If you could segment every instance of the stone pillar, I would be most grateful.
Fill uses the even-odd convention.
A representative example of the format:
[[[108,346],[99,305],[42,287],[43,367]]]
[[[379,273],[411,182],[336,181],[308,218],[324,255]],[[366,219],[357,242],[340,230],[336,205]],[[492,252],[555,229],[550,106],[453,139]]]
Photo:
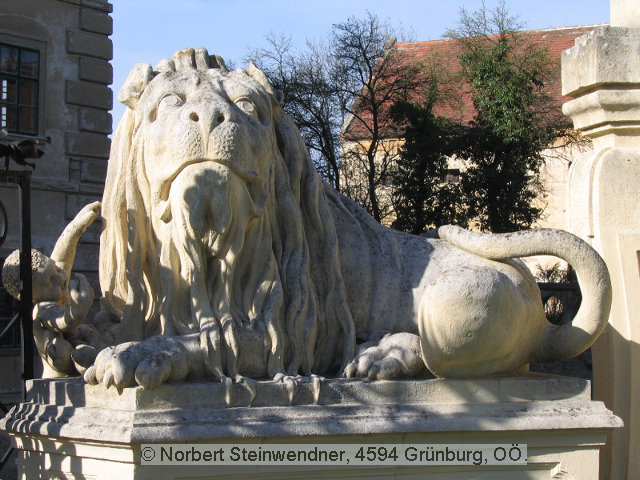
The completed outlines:
[[[606,450],[601,453],[601,479],[640,479],[640,381],[640,241],[640,2],[636,0],[611,0],[611,25],[602,27],[576,40],[576,45],[563,53],[562,64],[563,94],[575,98],[564,105],[563,112],[573,119],[574,126],[593,140],[593,151],[581,156],[571,167],[568,190],[568,224],[573,232],[590,242],[602,255],[610,270],[614,296],[608,328],[594,346],[594,398],[604,401],[625,423],[625,427],[612,433]]]

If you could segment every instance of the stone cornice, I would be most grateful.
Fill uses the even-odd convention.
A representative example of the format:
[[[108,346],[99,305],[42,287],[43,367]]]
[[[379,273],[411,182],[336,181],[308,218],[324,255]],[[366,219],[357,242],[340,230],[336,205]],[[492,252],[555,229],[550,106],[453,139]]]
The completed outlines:
[[[106,0],[57,0],[63,3],[73,4],[85,8],[89,8],[104,11],[110,13],[113,11],[113,5]]]

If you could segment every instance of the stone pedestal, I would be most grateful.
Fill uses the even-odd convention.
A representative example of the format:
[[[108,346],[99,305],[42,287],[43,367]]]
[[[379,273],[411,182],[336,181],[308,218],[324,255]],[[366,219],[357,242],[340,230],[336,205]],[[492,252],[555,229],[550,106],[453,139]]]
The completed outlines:
[[[28,401],[14,408],[0,423],[18,449],[20,479],[125,479],[302,478],[336,478],[529,479],[574,478],[583,480],[598,479],[598,454],[608,432],[622,424],[601,402],[591,402],[589,381],[532,374],[524,377],[465,380],[382,381],[338,380],[302,384],[291,405],[287,391],[281,383],[258,382],[254,400],[242,385],[233,385],[229,392],[220,384],[192,384],[166,385],[151,391],[134,388],[120,392],[86,385],[78,380],[35,380],[30,383]],[[248,465],[152,465],[141,463],[141,444],[223,444],[230,445],[261,444],[325,445],[436,444],[527,444],[527,464],[508,466],[446,465],[442,466],[414,465],[291,465],[262,466]]]
[[[571,168],[568,189],[568,221],[570,230],[590,242],[606,261],[611,275],[613,298],[608,328],[593,347],[594,361],[594,398],[604,401],[608,408],[623,419],[626,428],[614,432],[602,459],[602,478],[621,479],[640,479],[640,458],[637,454],[640,444],[640,381],[636,370],[640,362],[640,297],[640,157],[640,11],[637,0],[611,0],[611,26],[602,27],[576,40],[576,46],[564,52],[562,60],[563,94],[575,97],[564,105],[564,113],[573,119],[575,127],[593,140],[593,151],[576,160]]]

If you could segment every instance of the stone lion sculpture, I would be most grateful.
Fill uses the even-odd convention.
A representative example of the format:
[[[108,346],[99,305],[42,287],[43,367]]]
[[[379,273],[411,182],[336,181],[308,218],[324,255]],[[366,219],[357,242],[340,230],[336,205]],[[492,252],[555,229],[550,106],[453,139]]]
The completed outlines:
[[[428,370],[442,377],[473,377],[522,372],[529,362],[545,362],[571,358],[589,347],[605,327],[612,293],[605,264],[591,247],[572,235],[557,230],[537,230],[501,235],[484,235],[449,226],[439,228],[436,240],[387,229],[376,222],[361,208],[323,183],[315,170],[299,132],[279,104],[278,94],[255,65],[229,72],[221,59],[200,48],[183,50],[154,67],[139,63],[132,71],[118,97],[128,108],[114,136],[102,206],[103,226],[100,250],[100,278],[103,308],[117,325],[114,345],[101,351],[85,375],[86,381],[121,388],[138,384],[148,388],[167,382],[203,377],[228,382],[260,377],[285,381],[315,375],[339,375],[377,379],[424,376]],[[575,266],[583,294],[582,306],[572,323],[560,326],[547,323],[536,282],[522,262],[512,257],[552,253]]]

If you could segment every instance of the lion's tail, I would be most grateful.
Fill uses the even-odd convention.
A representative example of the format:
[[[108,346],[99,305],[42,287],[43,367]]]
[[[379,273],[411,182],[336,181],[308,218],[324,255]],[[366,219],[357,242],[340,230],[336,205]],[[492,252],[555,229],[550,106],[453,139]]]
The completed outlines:
[[[554,229],[539,229],[503,234],[486,234],[469,231],[456,226],[448,225],[438,228],[439,237],[466,251],[489,259],[498,260],[515,257],[523,257],[535,255],[553,255],[566,261],[575,269],[582,294],[582,301],[578,311],[572,322],[558,326],[549,323],[542,338],[538,339],[531,361],[543,362],[556,361],[572,358],[590,347],[607,325],[612,296],[611,282],[605,262],[595,250],[581,239],[567,232]]]

